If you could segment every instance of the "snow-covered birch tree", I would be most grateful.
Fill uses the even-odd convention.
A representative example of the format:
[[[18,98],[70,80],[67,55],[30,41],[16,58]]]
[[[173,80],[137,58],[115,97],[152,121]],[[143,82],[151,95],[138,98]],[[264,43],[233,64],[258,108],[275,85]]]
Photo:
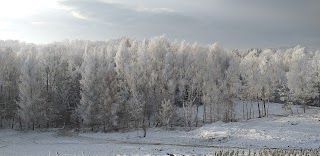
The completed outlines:
[[[20,81],[19,86],[19,99],[17,103],[18,105],[18,113],[20,118],[24,123],[27,127],[31,127],[34,131],[36,125],[40,126],[43,122],[42,120],[45,119],[45,114],[44,110],[43,99],[41,96],[41,79],[38,67],[38,62],[36,56],[36,50],[33,46],[27,51],[27,55],[23,62],[21,69]]]

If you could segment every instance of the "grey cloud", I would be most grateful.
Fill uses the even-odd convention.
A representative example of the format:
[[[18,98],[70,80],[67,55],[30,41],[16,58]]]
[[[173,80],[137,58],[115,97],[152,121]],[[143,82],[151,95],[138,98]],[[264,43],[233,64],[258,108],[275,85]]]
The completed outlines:
[[[95,1],[81,0],[79,1],[70,0],[66,1],[61,1],[60,3],[65,6],[73,8],[78,11],[82,14],[86,16],[90,19],[101,21],[109,21],[122,24],[128,22],[132,22],[133,20],[137,23],[147,19],[151,19],[154,16],[165,17],[170,19],[171,18],[175,16],[183,16],[178,14],[177,15],[177,11],[169,8],[131,8],[127,6],[115,3],[111,3],[99,1]]]
[[[112,3],[103,2],[99,1],[64,1],[60,3],[72,8],[88,18],[87,24],[90,25],[90,22],[96,23],[96,29],[102,32],[107,31],[115,31],[122,35],[132,35],[136,37],[140,37],[156,35],[167,33],[170,36],[172,32],[178,31],[184,27],[191,25],[198,22],[197,19],[190,16],[186,16],[175,10],[167,8],[145,8],[142,10],[135,8],[130,8],[124,5]],[[107,27],[102,23],[107,23],[111,24]]]
[[[205,43],[219,42],[226,47],[274,47],[280,45],[291,45],[300,44],[308,46],[315,46],[320,47],[320,21],[318,16],[320,15],[320,0],[303,1],[297,0],[240,0],[160,0],[65,0],[58,3],[70,9],[56,9],[48,10],[30,18],[17,21],[5,19],[13,24],[11,29],[18,31],[27,38],[31,38],[35,41],[42,42],[47,42],[55,40],[61,40],[66,38],[73,39],[79,39],[102,40],[119,37],[125,35],[136,38],[141,38],[164,34],[171,39],[185,39],[189,41],[197,41]],[[86,19],[76,18],[72,15],[72,11],[78,13],[80,18],[83,15]],[[33,22],[43,22],[43,24],[30,24]],[[6,28],[1,28],[3,32]]]

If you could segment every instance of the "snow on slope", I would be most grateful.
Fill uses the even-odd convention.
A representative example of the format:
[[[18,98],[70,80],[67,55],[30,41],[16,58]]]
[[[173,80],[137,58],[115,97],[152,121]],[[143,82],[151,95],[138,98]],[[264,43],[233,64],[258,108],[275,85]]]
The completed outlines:
[[[7,130],[0,130],[0,155],[28,155],[32,156],[49,155],[49,150],[52,156],[58,151],[62,155],[82,155],[83,150],[86,155],[113,155],[117,154],[138,155],[165,155],[168,153],[191,154],[207,154],[220,148],[302,148],[320,148],[320,112],[319,108],[310,107],[305,114],[301,114],[289,115],[291,111],[285,111],[280,104],[270,104],[269,109],[270,114],[269,118],[259,118],[231,123],[218,122],[201,127],[191,131],[168,131],[161,129],[154,128],[148,129],[147,138],[142,138],[142,131],[135,131],[123,133],[82,133],[78,134],[71,132],[66,136],[59,135],[56,130],[39,133],[35,131],[26,133],[17,131]],[[243,116],[238,113],[239,119]],[[302,109],[297,107],[300,113]],[[243,108],[240,105],[235,107]]]
[[[273,148],[320,148],[320,126],[319,117],[308,115],[304,116],[294,115],[295,116],[286,117],[263,119],[254,119],[249,121],[245,121],[234,123],[230,123],[228,124],[220,122],[204,126],[194,131],[194,132],[199,138],[203,138],[203,140],[208,140],[208,143],[212,142],[216,142],[217,139],[222,140],[220,144],[226,146],[249,147],[253,147],[260,148],[264,147]]]
[[[195,135],[203,140],[207,140],[208,144],[213,143],[218,143],[224,146],[247,147],[264,148],[262,147],[273,148],[320,148],[320,110],[316,107],[311,107],[307,109],[307,113],[302,114],[303,110],[298,106],[292,106],[293,114],[289,110],[285,110],[282,104],[273,103],[267,104],[269,114],[269,118],[257,118],[249,120],[242,120],[242,105],[239,101],[236,106],[236,111],[238,122],[228,123],[218,122],[206,125],[192,132]],[[254,115],[258,116],[257,110]],[[256,102],[253,106],[257,107]]]

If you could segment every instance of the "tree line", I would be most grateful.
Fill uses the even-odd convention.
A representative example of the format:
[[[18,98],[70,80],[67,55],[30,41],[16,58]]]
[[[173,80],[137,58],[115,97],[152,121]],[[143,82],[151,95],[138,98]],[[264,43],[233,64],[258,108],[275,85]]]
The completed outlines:
[[[242,111],[243,119],[255,118],[254,109],[259,110],[255,117],[263,117],[268,115],[266,103],[270,101],[281,100],[289,110],[292,104],[300,104],[304,108],[308,105],[315,105],[320,106],[320,52],[299,46],[283,49],[241,49],[225,50],[216,43],[207,45],[196,43],[170,41],[163,36],[159,36],[147,39],[140,40],[123,37],[115,40],[94,42],[81,40],[58,42],[43,45],[32,44],[10,40],[0,42],[0,126],[20,127],[29,129],[72,126],[106,131],[124,129],[155,126],[164,127],[176,126],[193,127],[222,120],[226,122],[235,121],[235,100],[242,100]]]

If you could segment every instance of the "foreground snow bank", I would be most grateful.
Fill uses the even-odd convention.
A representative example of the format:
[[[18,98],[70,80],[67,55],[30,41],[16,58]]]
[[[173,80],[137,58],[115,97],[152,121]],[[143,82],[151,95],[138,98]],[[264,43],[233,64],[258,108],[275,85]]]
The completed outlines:
[[[0,155],[28,155],[32,156],[55,155],[57,151],[62,155],[84,155],[101,155],[113,155],[117,154],[138,155],[165,155],[169,153],[188,154],[207,154],[212,152],[221,148],[231,148],[235,149],[254,148],[256,149],[261,148],[306,148],[308,149],[320,147],[320,112],[318,108],[312,107],[308,109],[306,114],[297,114],[293,115],[282,109],[282,105],[278,104],[270,104],[270,114],[269,118],[252,119],[247,121],[242,121],[231,123],[218,122],[201,127],[191,131],[169,131],[153,128],[148,130],[146,139],[142,137],[143,131],[135,131],[123,133],[82,133],[78,134],[71,131],[62,135],[58,130],[49,131],[40,133],[35,131],[31,132],[24,132],[9,130],[0,130]]]

